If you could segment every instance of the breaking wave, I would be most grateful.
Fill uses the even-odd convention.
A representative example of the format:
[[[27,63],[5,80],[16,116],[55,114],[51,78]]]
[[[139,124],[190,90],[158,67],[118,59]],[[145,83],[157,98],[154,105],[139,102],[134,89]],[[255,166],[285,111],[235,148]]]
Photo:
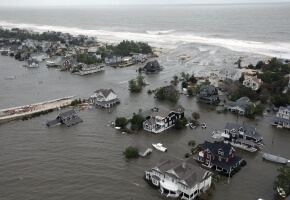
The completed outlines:
[[[162,31],[147,31],[145,32],[151,35],[159,35],[166,34],[176,31],[174,30],[166,30]]]
[[[99,41],[110,43],[116,43],[126,39],[130,40],[147,42],[153,46],[173,49],[183,44],[197,43],[201,44],[205,44],[223,47],[234,51],[252,53],[256,54],[260,54],[273,57],[278,57],[290,59],[290,43],[280,43],[282,42],[270,43],[262,42],[223,38],[207,37],[186,33],[176,32],[175,30],[161,31],[147,31],[146,33],[124,32],[117,31],[97,30],[88,30],[77,28],[72,27],[54,26],[47,25],[27,24],[19,24],[2,21],[0,21],[0,25],[4,28],[11,28],[15,27],[19,28],[23,28],[40,32],[49,31],[57,31],[66,32],[75,35],[83,34],[84,35],[93,36],[97,37]],[[207,49],[200,49],[201,51],[205,51]]]

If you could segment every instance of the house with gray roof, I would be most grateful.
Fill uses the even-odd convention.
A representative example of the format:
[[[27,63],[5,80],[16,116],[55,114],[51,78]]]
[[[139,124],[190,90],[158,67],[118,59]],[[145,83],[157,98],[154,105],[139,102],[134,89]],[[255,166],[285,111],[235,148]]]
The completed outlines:
[[[121,62],[122,58],[120,55],[111,53],[111,54],[108,55],[105,59],[105,63],[114,63]]]
[[[197,93],[196,95],[199,102],[201,102],[209,104],[214,104],[219,102],[220,101],[218,93],[218,89],[213,85],[203,85]]]
[[[31,59],[33,60],[27,60],[27,67],[30,68],[34,68],[39,67],[39,62],[37,60]]]
[[[157,165],[145,171],[145,178],[150,181],[155,185],[160,187],[161,194],[165,195],[167,197],[181,197],[181,199],[192,200],[201,193],[206,191],[210,187],[212,179],[212,173],[206,170],[201,168],[192,157],[184,160],[175,157],[168,154],[161,158],[161,159]]]
[[[223,69],[219,71],[219,79],[221,80],[225,80],[229,79],[234,81],[239,80],[239,79],[242,75],[242,74],[239,70],[232,68],[223,68]]]
[[[244,86],[252,89],[253,90],[258,90],[261,85],[263,84],[262,80],[256,77],[247,77],[243,82],[243,84]]]
[[[31,54],[31,56],[30,57],[35,60],[39,61],[39,62],[49,58],[48,54],[44,52],[38,52]]]
[[[257,132],[256,128],[252,127],[248,125],[244,124],[227,123],[224,129],[224,133],[222,133],[224,143],[230,143],[234,146],[251,152],[254,152],[263,147],[263,141],[262,143],[263,137]]]
[[[222,171],[226,173],[230,173],[233,169],[240,165],[243,158],[235,155],[235,151],[231,144],[230,143],[226,143],[214,141],[214,143],[213,143],[206,141],[202,144],[198,145],[198,153],[197,160],[203,164],[205,166],[213,169],[218,171]]]
[[[286,107],[280,106],[278,111],[277,112],[275,116],[272,116],[273,125],[274,125],[280,128],[288,128],[289,130],[290,126],[290,106]]]
[[[153,60],[155,61],[148,61],[146,64],[143,68],[143,70],[147,73],[151,73],[158,72],[162,69],[161,68],[157,60]]]
[[[247,97],[241,97],[241,98],[235,101],[227,101],[224,103],[224,107],[231,111],[232,112],[237,112],[239,114],[243,114],[241,115],[245,114],[247,106],[248,105],[254,105],[254,103],[251,103],[249,98]]]
[[[74,110],[72,110],[62,113],[59,114],[56,119],[49,121],[46,122],[47,126],[51,127],[57,125],[62,124],[68,127],[69,127],[78,123],[82,122],[83,120],[78,116]]]
[[[157,134],[161,132],[174,126],[177,119],[183,119],[185,115],[185,109],[180,105],[178,105],[170,110],[168,109],[160,109],[157,107],[154,108],[150,114],[151,115],[144,118],[146,119],[143,123],[143,129],[150,132]]]
[[[117,97],[116,93],[111,89],[98,89],[100,90],[96,90],[93,95],[89,98],[92,104],[93,103],[96,107],[107,108],[120,103],[120,101]]]

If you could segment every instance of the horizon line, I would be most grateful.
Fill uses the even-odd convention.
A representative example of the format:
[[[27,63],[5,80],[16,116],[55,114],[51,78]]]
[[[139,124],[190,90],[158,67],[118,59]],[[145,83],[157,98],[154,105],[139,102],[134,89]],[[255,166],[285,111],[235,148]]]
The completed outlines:
[[[175,4],[177,3],[167,4],[96,4],[90,5],[74,4],[66,5],[68,4],[52,5],[2,5],[2,8],[6,7],[21,8],[21,7],[28,8],[26,7],[32,8],[30,7],[37,8],[43,8],[64,6],[68,7],[79,6],[83,7],[90,6],[180,6],[185,5],[202,6],[221,5],[244,5],[263,4],[290,4],[290,0],[289,2],[255,2],[237,3],[189,3]]]

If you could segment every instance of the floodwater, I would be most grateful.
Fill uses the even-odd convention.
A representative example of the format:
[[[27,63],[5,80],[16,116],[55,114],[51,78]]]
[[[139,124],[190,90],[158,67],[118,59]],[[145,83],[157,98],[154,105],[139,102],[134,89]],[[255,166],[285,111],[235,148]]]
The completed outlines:
[[[39,68],[33,69],[22,67],[24,63],[5,56],[0,56],[0,109],[35,103],[66,96],[74,95],[78,98],[87,98],[96,90],[102,88],[112,88],[122,103],[110,109],[96,109],[82,111],[78,113],[84,122],[71,127],[57,126],[50,129],[45,125],[46,121],[55,118],[59,112],[64,112],[70,108],[58,111],[26,121],[21,120],[0,124],[0,194],[2,200],[35,199],[133,199],[167,199],[157,190],[151,188],[142,178],[145,170],[155,165],[164,153],[154,150],[152,154],[144,158],[130,160],[126,159],[122,153],[127,146],[141,144],[150,147],[152,143],[160,142],[168,149],[168,153],[181,158],[192,148],[187,145],[189,140],[196,140],[197,144],[202,143],[206,140],[211,141],[211,133],[215,130],[222,130],[227,122],[244,123],[254,126],[264,139],[265,148],[261,151],[290,158],[290,132],[286,130],[281,130],[271,126],[267,122],[267,117],[259,119],[249,119],[229,113],[225,114],[216,114],[215,107],[197,103],[195,98],[182,95],[178,103],[186,109],[186,115],[189,117],[193,111],[201,113],[200,123],[207,123],[207,129],[200,128],[193,130],[188,128],[178,131],[171,129],[157,135],[144,131],[133,135],[124,134],[107,125],[109,121],[114,121],[116,117],[128,117],[142,109],[152,108],[157,105],[162,105],[169,108],[175,105],[173,104],[156,100],[152,95],[147,95],[147,90],[169,83],[176,71],[193,71],[195,66],[180,66],[179,70],[174,70],[174,66],[164,66],[165,70],[157,74],[144,76],[148,84],[140,94],[131,94],[128,90],[128,80],[136,77],[138,66],[119,69],[107,67],[105,72],[86,76],[75,76],[68,73],[46,68],[43,62]],[[273,183],[280,165],[263,160],[260,152],[251,153],[236,148],[236,154],[243,157],[248,163],[240,172],[230,179],[230,186],[216,182],[216,189],[210,200],[217,200],[226,199],[231,200],[235,199],[254,200],[260,198],[268,200],[277,198],[273,190]],[[14,80],[6,80],[5,77],[16,76]]]

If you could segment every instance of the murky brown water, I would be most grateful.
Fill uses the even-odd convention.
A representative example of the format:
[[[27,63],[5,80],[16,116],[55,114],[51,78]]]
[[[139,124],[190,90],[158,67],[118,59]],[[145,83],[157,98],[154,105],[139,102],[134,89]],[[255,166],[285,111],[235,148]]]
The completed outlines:
[[[79,113],[84,122],[69,128],[61,126],[49,128],[44,124],[48,120],[53,119],[57,116],[58,111],[27,121],[16,121],[0,124],[0,199],[77,199],[168,199],[160,195],[160,191],[150,188],[142,178],[145,170],[155,165],[163,153],[155,151],[147,157],[134,160],[127,160],[122,153],[126,147],[130,145],[141,144],[149,146],[153,143],[159,142],[168,148],[168,153],[183,158],[185,153],[191,151],[186,142],[193,139],[200,143],[206,140],[212,141],[211,132],[216,129],[222,130],[227,122],[246,123],[255,127],[264,138],[265,147],[262,151],[290,159],[290,132],[272,127],[266,122],[267,118],[258,119],[248,119],[230,114],[216,114],[209,105],[198,104],[195,98],[181,96],[179,102],[186,110],[188,117],[194,110],[201,114],[200,122],[208,124],[206,130],[199,129],[193,130],[188,128],[181,131],[169,130],[157,135],[142,131],[138,134],[130,135],[123,134],[107,125],[108,121],[113,121],[118,116],[129,116],[140,109],[150,108],[160,104],[169,108],[174,105],[170,103],[158,101],[146,93],[148,89],[154,89],[160,85],[165,85],[164,81],[170,81],[175,72],[173,65],[169,67],[159,74],[151,75],[146,75],[146,82],[151,83],[139,94],[131,94],[127,88],[128,80],[136,77],[136,66],[120,69],[107,68],[105,72],[88,76],[74,76],[69,73],[46,69],[44,65],[36,69],[29,69],[22,67],[23,63],[8,57],[0,56],[0,109],[10,107],[39,102],[64,96],[75,95],[79,98],[87,98],[98,88],[112,88],[121,100],[121,104],[111,109],[111,113],[106,109],[99,109],[84,111]],[[262,197],[267,200],[276,198],[273,189],[273,180],[277,174],[276,170],[280,165],[262,160],[261,153],[250,153],[236,148],[236,154],[248,161],[248,165],[244,168],[230,180],[230,186],[216,183],[216,189],[210,200],[235,199],[254,200]],[[193,70],[194,66],[177,69],[185,71]],[[4,80],[10,76],[16,76],[15,80]]]

